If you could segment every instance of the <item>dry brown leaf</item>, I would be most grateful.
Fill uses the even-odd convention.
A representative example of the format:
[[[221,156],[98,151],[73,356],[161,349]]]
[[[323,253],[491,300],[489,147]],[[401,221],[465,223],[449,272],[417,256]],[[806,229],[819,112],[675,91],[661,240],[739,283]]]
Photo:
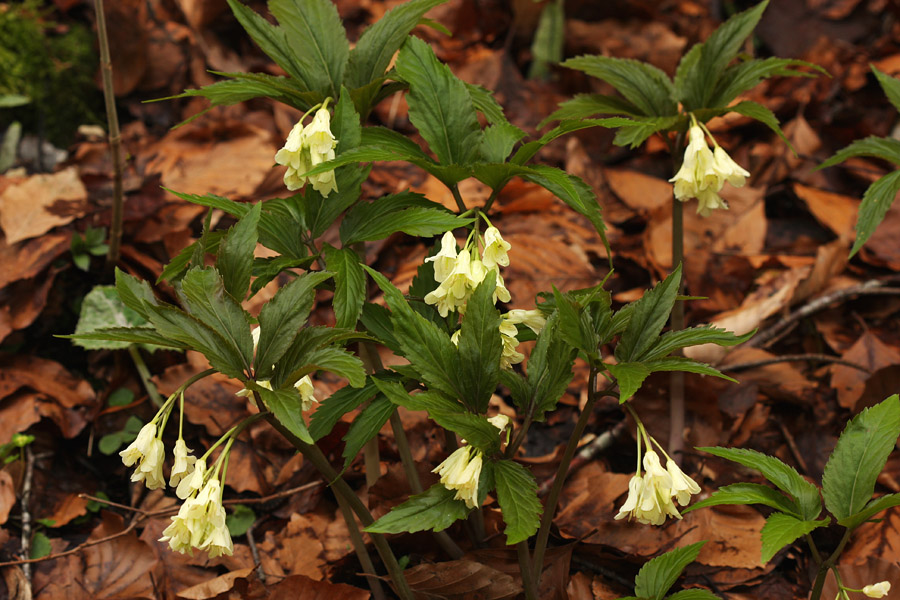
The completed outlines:
[[[17,244],[9,244],[5,242],[0,242],[0,288],[6,287],[9,283],[19,280],[35,277],[62,254],[70,248],[71,232],[64,231],[51,233]]]
[[[284,529],[278,532],[266,531],[265,540],[257,544],[264,571],[272,582],[288,575],[303,575],[314,580],[323,580],[326,564],[323,556],[324,547],[310,520],[304,515],[294,514]]]
[[[11,475],[5,470],[0,470],[0,526],[7,521],[9,514],[16,502],[16,496],[14,483]]]
[[[406,578],[417,599],[423,600],[438,597],[448,600],[498,600],[514,598],[521,590],[521,586],[517,585],[510,576],[479,562],[464,559],[431,564],[422,564],[404,571]]]
[[[612,192],[628,206],[637,211],[651,211],[663,208],[670,203],[673,197],[673,188],[672,184],[664,180],[631,170],[623,169],[605,169],[603,173]]]
[[[900,351],[896,348],[885,343],[868,329],[860,337],[841,357],[845,360],[855,363],[867,368],[872,372],[893,365],[900,365]],[[836,364],[831,366],[831,385],[836,391],[839,404],[844,408],[855,410],[857,403],[863,394],[871,374],[845,365]]]
[[[254,567],[250,567],[229,572],[178,592],[177,597],[189,600],[205,600],[216,597],[218,595],[230,591],[233,587],[236,579],[246,577],[254,571]]]
[[[770,396],[808,401],[812,399],[817,386],[803,375],[800,366],[804,363],[788,362],[780,362],[755,368],[743,370],[737,376],[740,380],[742,385],[756,383],[761,391]],[[738,348],[728,355],[726,359],[720,364],[720,369],[728,373],[728,366],[748,362],[753,362],[775,358],[774,354],[758,348]]]
[[[881,223],[860,251],[860,255],[866,262],[878,266],[885,266],[895,271],[900,270],[900,244],[896,244],[900,236],[900,203],[894,201]]]
[[[841,576],[843,586],[856,589],[861,589],[865,586],[888,580],[893,590],[900,589],[900,564],[886,560],[877,556],[869,556],[865,562],[854,564],[841,564],[837,566]],[[822,598],[828,598],[837,597],[839,593],[839,587],[832,571],[829,569],[822,592]],[[897,558],[895,554],[888,558]]]
[[[841,562],[847,564],[863,564],[871,557],[895,557],[900,556],[900,513],[895,509],[890,509],[875,516],[880,520],[867,522],[857,529],[841,556]]]
[[[566,588],[569,578],[569,567],[575,544],[566,545],[548,548],[544,556],[540,587],[537,594],[543,600],[566,600]],[[521,572],[519,564],[517,549],[506,547],[477,549],[469,552],[462,558],[475,560],[479,563],[511,577],[516,587],[521,590]],[[504,590],[497,590],[498,594]]]
[[[0,224],[6,237],[6,243],[11,245],[21,241],[39,236],[60,225],[65,225],[86,212],[87,191],[80,178],[76,167],[70,167],[62,171],[48,175],[41,174],[32,176],[22,182],[9,185],[0,195]]]
[[[830,287],[833,279],[843,272],[848,260],[849,252],[849,242],[839,239],[818,247],[815,261],[808,276],[797,285],[789,304],[794,305],[804,301]]]
[[[48,294],[60,269],[52,268],[43,278],[39,279],[17,281],[7,288],[0,291],[0,342],[13,331],[24,329],[30,325],[39,317],[47,302]]]
[[[793,187],[795,194],[806,203],[807,207],[816,219],[840,238],[848,240],[853,240],[854,232],[859,205],[859,201],[851,197],[795,183]]]
[[[368,600],[371,596],[368,591],[345,584],[338,584],[322,581],[317,581],[301,575],[295,575],[286,578],[274,585],[268,587],[268,600]]]

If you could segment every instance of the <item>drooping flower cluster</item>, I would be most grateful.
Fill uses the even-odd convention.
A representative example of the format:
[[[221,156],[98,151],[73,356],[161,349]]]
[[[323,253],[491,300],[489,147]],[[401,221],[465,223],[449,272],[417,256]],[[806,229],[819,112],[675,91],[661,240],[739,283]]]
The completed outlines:
[[[521,323],[530,328],[536,334],[540,334],[547,320],[540,311],[536,309],[529,310],[515,309],[501,316],[500,330],[503,347],[501,358],[501,368],[510,369],[512,365],[521,363],[524,359],[524,355],[516,350],[520,342],[516,336],[518,331],[516,325]]]
[[[509,243],[503,240],[497,228],[489,226],[484,235],[484,247],[480,259],[473,239],[457,254],[456,241],[451,231],[446,232],[442,238],[440,251],[436,255],[424,260],[434,263],[434,279],[440,284],[437,289],[427,294],[424,299],[427,304],[435,305],[442,317],[446,317],[450,311],[458,311],[464,314],[466,302],[478,285],[482,282],[489,271],[494,271],[496,280],[494,300],[509,301],[510,295],[499,272],[499,266],[508,266],[509,262],[507,252],[511,247]]]
[[[677,199],[683,202],[693,198],[699,199],[697,212],[703,216],[709,216],[714,208],[728,209],[727,203],[718,195],[726,182],[736,187],[742,187],[750,173],[738,165],[712,137],[715,147],[714,151],[708,147],[705,133],[702,127],[695,122],[689,131],[689,140],[681,167],[674,177],[668,181],[675,183],[674,192]]]
[[[233,543],[226,524],[226,515],[222,502],[222,488],[217,473],[205,482],[200,490],[193,489],[163,534],[159,541],[168,541],[171,549],[178,552],[193,554],[193,549],[196,548],[207,552],[210,558],[233,553]]]
[[[685,506],[689,503],[691,495],[699,493],[701,489],[696,482],[684,473],[672,459],[667,456],[667,464],[664,470],[656,452],[650,448],[650,437],[643,431],[643,427],[639,425],[638,451],[640,455],[640,434],[646,436],[648,449],[643,458],[644,473],[642,477],[639,467],[629,483],[629,491],[625,502],[619,510],[614,519],[619,520],[624,518],[633,519],[643,524],[662,525],[669,516],[682,519],[673,499],[681,506]]]
[[[137,437],[125,450],[121,451],[120,455],[125,466],[129,467],[138,464],[131,478],[132,482],[144,481],[147,488],[152,490],[165,487],[165,480],[162,473],[165,451],[162,440],[157,436],[157,428],[155,420],[143,426]]]
[[[304,128],[303,122],[305,115],[296,123],[289,134],[285,144],[275,155],[275,162],[288,167],[283,178],[288,190],[299,190],[308,180],[314,189],[326,197],[333,191],[338,190],[333,170],[310,176],[302,175],[322,163],[334,159],[337,141],[330,128],[330,114],[325,104],[317,110],[310,124]]]
[[[482,452],[469,445],[464,445],[456,450],[432,471],[440,476],[440,483],[449,490],[456,490],[455,499],[464,501],[467,507],[474,509],[477,505],[478,489],[483,460]],[[502,433],[509,424],[509,417],[500,414],[487,420]]]

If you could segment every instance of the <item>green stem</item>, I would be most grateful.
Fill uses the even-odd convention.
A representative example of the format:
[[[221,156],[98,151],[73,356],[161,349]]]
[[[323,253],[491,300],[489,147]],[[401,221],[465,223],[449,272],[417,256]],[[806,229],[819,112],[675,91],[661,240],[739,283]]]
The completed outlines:
[[[820,600],[828,570],[834,566],[847,543],[849,542],[853,530],[847,529],[837,548],[834,551],[824,562],[820,562],[818,571],[809,600]]]
[[[681,463],[681,456],[684,447],[685,407],[684,384],[684,373],[680,371],[673,371],[670,376],[670,410],[669,453],[677,463]],[[672,200],[672,270],[683,264],[684,256],[683,233],[683,203],[673,195]],[[671,330],[676,331],[683,330],[685,326],[684,305],[682,301],[676,301],[671,316]],[[679,152],[683,139],[683,134],[679,133],[674,144],[673,161],[673,172],[677,172],[681,165],[682,157]],[[684,288],[684,273],[679,283],[678,294],[682,296]],[[680,355],[681,351],[676,351],[674,355]]]
[[[493,189],[482,210],[485,214],[488,213],[499,194],[508,181],[509,180],[505,180],[499,185]]]
[[[526,539],[517,544],[517,553],[523,585],[526,600],[538,600],[538,592],[533,565],[529,553],[528,543]]]
[[[269,413],[265,416],[269,423],[303,454],[304,458],[310,461],[330,484],[336,495],[340,494],[363,524],[367,526],[374,522],[372,515],[346,482],[335,470],[321,451],[315,444],[309,444],[300,439],[281,424],[273,414]],[[381,534],[370,533],[371,538],[394,583],[401,600],[414,600],[414,596],[396,559],[385,538]]]
[[[163,400],[156,387],[151,380],[151,375],[147,366],[137,347],[133,344],[128,346],[128,351],[131,357],[142,382],[143,386],[147,392],[152,402],[159,408],[163,406]]]
[[[568,471],[569,466],[597,401],[611,390],[614,384],[599,394],[595,389],[597,372],[593,367],[590,372],[588,386],[588,399],[567,444],[553,483],[545,504],[540,527],[537,536],[532,563],[536,574],[536,587],[540,587],[541,568],[543,564],[543,558],[548,542],[551,524]]]
[[[366,575],[366,579],[375,600],[386,600],[386,595],[376,572],[370,556],[365,547],[365,544],[352,512],[347,503],[340,494],[335,495],[340,510],[344,519],[347,524],[350,537],[356,554]]]
[[[449,187],[456,202],[459,212],[462,213],[467,211],[467,208],[462,198],[457,185],[455,184]]]
[[[364,466],[367,486],[371,488],[378,480],[380,476],[380,457],[377,434],[371,439],[366,442],[363,448]],[[376,349],[369,342],[359,342],[358,347],[358,353],[367,372],[374,373],[383,367]],[[353,250],[364,258],[365,254],[365,245],[363,241],[353,245]]]
[[[121,149],[121,136],[115,102],[112,73],[112,69],[103,0],[93,0],[96,14],[100,55],[100,67],[102,79],[104,100],[109,132],[109,140],[113,171],[113,197],[109,244],[106,262],[108,269],[112,270],[119,258],[121,244],[124,196],[123,189],[123,169]]]

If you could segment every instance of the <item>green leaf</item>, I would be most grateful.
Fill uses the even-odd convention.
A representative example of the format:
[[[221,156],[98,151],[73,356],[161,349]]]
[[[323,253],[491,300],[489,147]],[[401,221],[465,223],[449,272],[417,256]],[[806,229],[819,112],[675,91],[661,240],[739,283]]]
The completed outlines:
[[[390,313],[385,307],[371,303],[365,303],[363,309],[360,321],[368,332],[375,337],[383,344],[394,352],[399,354],[401,351],[399,343],[394,335],[393,326],[390,320]]]
[[[839,519],[838,523],[848,529],[852,530],[870,519],[883,510],[897,506],[900,506],[900,494],[890,494],[876,498],[867,503],[866,507],[861,511],[843,519]]]
[[[256,520],[255,512],[248,506],[241,504],[232,506],[233,512],[226,516],[226,525],[231,536],[237,537],[245,534]]]
[[[573,367],[576,351],[573,347],[565,342],[557,325],[558,315],[551,315],[538,337],[528,362],[527,384],[532,391],[529,395],[529,399],[534,402],[534,421],[543,421],[547,412],[553,410],[574,376]]]
[[[127,388],[119,388],[110,394],[107,400],[107,404],[111,407],[120,406],[125,406],[134,401],[134,393]]]
[[[355,388],[351,386],[346,386],[338,390],[328,398],[322,401],[310,419],[309,432],[313,439],[317,441],[329,434],[335,425],[343,415],[357,408],[376,394],[377,389],[370,379],[361,387]]]
[[[293,77],[303,82],[307,89],[311,89],[309,85],[305,83],[303,66],[296,56],[292,53],[284,32],[280,27],[273,25],[257,13],[237,0],[227,0],[235,16],[241,25],[259,47],[277,64]]]
[[[701,447],[697,449],[738,463],[746,467],[759,471],[763,476],[777,487],[788,494],[797,502],[800,509],[800,516],[805,520],[815,519],[821,513],[821,500],[816,486],[802,478],[796,470],[778,459],[750,449],[739,448]]]
[[[825,467],[822,480],[824,500],[827,508],[839,521],[862,511],[872,497],[877,477],[883,468],[900,435],[900,397],[896,394],[878,404],[864,410],[850,421],[841,435]]]
[[[691,545],[675,549],[648,561],[640,570],[635,579],[635,594],[641,598],[660,600],[664,597],[686,566],[695,560],[699,554],[701,549],[706,542],[702,541]]]
[[[767,564],[779,550],[792,543],[800,537],[819,527],[826,526],[831,520],[827,517],[822,520],[800,520],[793,516],[781,513],[774,513],[767,518],[761,532],[762,544],[761,561]]]
[[[246,296],[252,272],[254,253],[258,238],[257,228],[261,211],[261,203],[256,203],[253,208],[232,227],[219,245],[218,258],[216,265],[218,270],[221,274],[225,289],[233,298],[239,302]]]
[[[252,388],[259,393],[264,404],[274,415],[280,423],[301,440],[309,444],[314,443],[302,414],[301,399],[295,388],[269,390],[251,383]]]
[[[713,376],[733,382],[738,384],[737,380],[722,373],[716,369],[704,363],[699,362],[683,357],[675,356],[671,356],[666,358],[653,360],[646,360],[641,363],[647,367],[651,372],[666,371],[679,371],[705,375]]]
[[[504,532],[507,538],[507,545],[512,545],[528,539],[537,531],[542,510],[542,506],[537,494],[537,485],[533,475],[521,464],[508,460],[500,460],[494,463],[494,474],[496,483],[497,497],[506,526]]]
[[[666,597],[666,600],[720,600],[720,597],[708,590],[699,588],[692,588],[679,591]]]
[[[126,443],[122,432],[116,432],[104,435],[99,440],[97,448],[105,455],[109,456],[117,452],[122,445]]]
[[[484,134],[479,151],[480,155],[485,161],[495,163],[503,163],[509,156],[516,143],[522,139],[526,135],[524,131],[513,125],[508,123],[499,123],[490,126],[484,130]]]
[[[448,489],[440,484],[435,484],[423,493],[413,496],[408,500],[400,505],[395,507],[388,513],[363,530],[370,533],[398,533],[431,530],[436,532],[444,530],[457,520],[465,518],[470,513],[464,501],[454,499],[456,492]]]
[[[31,546],[29,556],[30,559],[35,559],[42,558],[49,555],[52,549],[50,540],[47,535],[42,532],[35,532],[31,540]]]
[[[888,75],[878,69],[874,64],[870,64],[871,69],[875,75],[879,84],[883,90],[888,99],[895,108],[900,112],[900,80],[894,77]]]
[[[644,360],[652,360],[668,356],[672,352],[678,349],[709,343],[716,344],[720,346],[732,346],[743,343],[748,340],[755,334],[756,329],[741,336],[737,336],[732,332],[709,325],[702,325],[682,330],[664,332],[643,356]]]
[[[366,298],[366,283],[365,274],[360,264],[358,255],[350,248],[336,249],[326,243],[323,249],[327,268],[334,273],[335,289],[333,304],[337,327],[354,329]]]
[[[127,346],[131,344],[143,344],[147,346],[159,346],[177,349],[184,349],[189,347],[189,343],[173,340],[159,334],[154,328],[148,327],[141,328],[121,327],[113,327],[109,328],[100,328],[88,333],[56,336],[65,339],[73,339],[123,343]]]
[[[340,214],[359,200],[362,183],[368,176],[371,167],[361,168],[354,167],[336,170],[335,176],[338,186],[338,190],[331,192],[326,199],[310,185],[306,186],[303,193],[298,200],[298,209],[303,216],[303,221],[307,224],[312,238],[318,238],[330,227],[334,224]],[[351,149],[348,153],[356,152]]]
[[[210,266],[206,268],[192,268],[182,279],[182,291],[184,295],[184,303],[189,313],[217,332],[241,358],[243,371],[250,372],[254,352],[249,322],[245,312],[238,302],[230,295],[226,293],[222,279],[218,271]]]
[[[334,108],[334,116],[331,123],[332,132],[337,139],[337,145],[335,151],[339,154],[360,146],[362,135],[362,129],[360,116],[355,107],[350,94],[346,87],[341,87],[341,94]]]
[[[900,141],[892,138],[881,138],[872,136],[862,139],[856,140],[819,165],[816,169],[823,169],[838,164],[852,157],[863,156],[880,158],[892,162],[900,167]]]
[[[345,246],[364,241],[381,240],[398,231],[402,231],[410,235],[421,237],[431,237],[453,229],[465,226],[473,222],[472,218],[461,218],[446,209],[442,205],[427,200],[423,195],[406,191],[398,194],[386,196],[375,201],[357,204],[346,215],[341,223],[340,230],[341,241]]]
[[[561,103],[559,108],[540,123],[539,128],[543,127],[549,123],[554,121],[577,120],[604,114],[615,115],[640,116],[642,111],[624,98],[599,94],[577,94],[570,99]]]
[[[619,362],[632,362],[642,360],[656,342],[662,329],[670,315],[677,297],[681,278],[681,264],[663,281],[647,292],[638,300],[633,303],[634,307],[630,320],[615,350],[615,356]]]
[[[708,102],[708,108],[724,107],[738,96],[756,86],[764,79],[775,76],[815,77],[817,74],[796,70],[795,67],[801,66],[813,69],[823,74],[829,74],[821,66],[801,60],[772,57],[762,59],[751,59],[731,66],[725,69],[714,90]]]
[[[407,99],[410,121],[419,131],[441,163],[447,165],[466,165],[472,162],[480,144],[482,135],[473,103],[465,84],[454,76],[447,65],[440,63],[427,43],[415,37],[409,37],[398,55],[395,68],[399,77],[409,84],[410,90]]]
[[[251,73],[215,73],[231,78],[216,82],[198,89],[187,89],[178,95],[156,99],[165,100],[193,97],[202,97],[207,99],[212,106],[228,106],[259,97],[267,97],[284,103],[303,111],[315,103],[316,94],[304,92],[302,87],[297,84],[296,80],[263,74]],[[196,114],[176,126],[179,127],[192,121],[206,112]]]
[[[490,399],[496,388],[499,380],[500,360],[503,347],[499,327],[501,322],[499,312],[494,306],[493,294],[495,289],[495,272],[491,269],[477,287],[467,302],[466,316],[462,323],[459,340],[459,361],[458,384],[463,402],[477,413],[485,413]]]
[[[305,362],[304,366],[293,371],[284,378],[284,382],[294,383],[304,376],[317,370],[325,370],[346,378],[352,387],[362,387],[365,383],[365,370],[360,359],[354,355],[341,348],[329,346],[316,349],[304,356]]]
[[[619,386],[619,402],[622,403],[630,399],[640,388],[646,378],[651,372],[647,366],[639,362],[624,362],[613,365],[608,363],[607,368],[616,379]]]
[[[688,507],[682,509],[682,514],[701,508],[723,505],[739,505],[760,504],[794,516],[800,519],[800,509],[796,502],[788,498],[779,492],[763,485],[750,483],[737,483],[721,487],[708,498],[699,501]]]
[[[345,460],[343,469],[346,469],[366,443],[375,437],[396,409],[396,405],[383,395],[379,395],[355,417],[344,439],[346,445],[342,454]]]
[[[792,152],[796,155],[796,152],[791,143],[785,135],[780,126],[777,118],[771,110],[764,106],[756,102],[750,101],[743,101],[735,105],[728,107],[728,111],[735,112],[751,118],[760,122],[766,125],[784,141]]]
[[[868,187],[863,196],[859,209],[859,213],[856,226],[856,239],[850,253],[850,258],[861,248],[874,232],[877,227],[883,220],[891,206],[900,188],[900,171],[895,171],[878,179]]]
[[[674,99],[675,91],[671,81],[665,73],[652,65],[634,60],[594,55],[586,55],[566,60],[562,65],[588,74],[610,84],[632,104],[639,109],[643,116],[655,117],[673,115],[677,113],[677,105]]]
[[[259,314],[260,337],[255,356],[255,371],[257,378],[269,378],[273,364],[278,362],[290,346],[309,315],[315,295],[315,286],[331,277],[331,272],[309,272],[290,282],[279,290],[262,308]]]
[[[672,129],[680,121],[686,121],[684,116],[676,115],[672,116],[619,118],[619,123],[611,125],[619,127],[613,142],[617,146],[627,146],[633,149],[637,148],[649,137],[658,131]]]
[[[723,72],[736,55],[759,21],[769,1],[765,0],[755,6],[732,17],[711,34],[705,43],[695,45],[683,58],[676,71],[675,84],[677,97],[684,105],[685,110],[689,111],[709,107],[709,101]]]
[[[621,120],[620,118],[610,119],[570,120],[566,120],[562,122],[554,128],[543,135],[538,139],[527,143],[520,147],[510,162],[519,165],[523,165],[529,160],[543,147],[558,138],[568,133],[579,130],[597,126],[608,126],[612,123],[617,127]],[[519,174],[514,171],[511,175]]]
[[[509,124],[503,112],[502,108],[495,98],[492,92],[482,86],[466,82],[466,86],[476,110],[482,113],[489,124],[493,125],[504,124]]]
[[[159,304],[153,293],[148,282],[132,276],[115,267],[115,288],[118,292],[119,298],[124,305],[139,315],[146,321],[147,313],[144,307],[144,302],[154,305]],[[110,326],[107,322],[106,326]]]
[[[319,93],[324,97],[338,98],[349,55],[349,43],[335,4],[328,0],[269,0],[268,5],[270,11],[278,20],[285,33],[287,46],[300,65],[302,78],[308,89]]]
[[[345,79],[348,86],[358,88],[366,85],[384,75],[394,55],[423,16],[431,9],[447,1],[445,0],[412,0],[391,9],[378,21],[362,33],[355,47],[351,50]]]
[[[94,332],[105,327],[114,326],[125,328],[139,327],[147,324],[147,320],[137,312],[124,304],[121,300],[116,288],[112,286],[95,286],[83,299],[79,318],[75,331],[75,335]],[[101,349],[119,349],[129,347],[129,342],[89,339],[74,337],[74,343],[88,350]],[[152,351],[156,347],[149,347]]]
[[[528,76],[531,79],[545,78],[550,74],[549,66],[559,63],[563,56],[564,32],[565,17],[562,0],[556,0],[546,3],[540,16],[531,47],[532,61]]]

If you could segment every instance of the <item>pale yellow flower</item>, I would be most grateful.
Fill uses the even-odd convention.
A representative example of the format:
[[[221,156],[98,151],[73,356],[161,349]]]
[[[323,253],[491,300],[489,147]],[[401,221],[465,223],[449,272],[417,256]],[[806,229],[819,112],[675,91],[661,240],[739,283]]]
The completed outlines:
[[[674,183],[674,192],[677,200],[686,201],[697,196],[699,192],[711,187],[718,191],[720,187],[718,177],[713,168],[714,156],[707,144],[704,131],[699,125],[693,125],[689,131],[689,143],[686,149],[681,167],[674,177],[668,180]]]
[[[428,304],[435,305],[442,317],[446,317],[451,310],[457,310],[463,307],[474,288],[480,280],[473,284],[473,264],[468,249],[464,249],[458,255],[452,270],[436,289],[425,296],[424,301]],[[475,269],[483,268],[476,265]],[[481,265],[480,260],[477,265]]]
[[[135,440],[125,449],[119,453],[125,466],[129,467],[142,460],[150,453],[152,440],[156,439],[157,429],[156,424],[151,422],[144,425]]]
[[[232,555],[233,551],[233,544],[226,525],[224,508],[222,504],[222,497],[221,483],[216,476],[207,481],[199,493],[185,500],[178,513],[172,518],[172,522],[164,531],[159,541],[167,541],[173,550],[183,553],[192,553],[193,547],[207,552],[211,558],[224,554]]]
[[[508,425],[511,419],[506,415],[502,414],[497,415],[486,420],[502,432]]]
[[[309,375],[306,375],[296,382],[294,385],[301,397],[301,411],[307,411],[311,408],[312,404],[318,402],[314,395],[315,393],[315,388]]]
[[[425,262],[434,262],[434,280],[441,284],[448,277],[455,267],[457,258],[456,241],[451,231],[447,231],[443,236],[441,242],[441,250],[435,255],[425,259]]]
[[[487,228],[484,235],[484,242],[485,246],[482,255],[482,260],[484,264],[488,269],[498,266],[509,266],[509,259],[507,252],[512,246],[503,239],[498,229],[492,226]]]
[[[260,339],[261,331],[260,326],[256,326],[251,329],[251,335],[253,342],[253,349],[255,354]]]
[[[516,336],[518,331],[513,323],[505,319],[501,319],[499,330],[501,335],[502,349],[500,365],[505,369],[511,369],[512,365],[521,363],[524,359],[524,355],[516,350],[519,342]]]
[[[289,190],[299,190],[308,180],[316,191],[327,197],[331,192],[338,190],[333,170],[315,175],[308,176],[303,175],[319,164],[334,159],[337,142],[330,129],[330,114],[324,106],[318,110],[309,126],[304,128],[302,121],[295,124],[288,136],[285,144],[275,155],[275,162],[288,167],[283,179]]]
[[[137,467],[131,477],[132,482],[144,481],[147,488],[152,490],[165,487],[165,480],[162,471],[165,453],[163,442],[156,437],[157,429],[155,423],[148,423],[142,428],[134,442],[120,453],[124,464],[129,467],[137,463]]]
[[[643,478],[638,473],[629,480],[629,491],[626,500],[614,518],[619,520],[627,517],[630,520],[637,517],[636,512],[643,494],[644,484]]]
[[[174,457],[174,464],[170,474],[169,485],[173,487],[179,486],[182,480],[193,472],[195,463],[197,458],[189,453],[193,452],[188,449],[184,440],[180,437],[177,441],[173,451]]]
[[[865,596],[872,598],[881,598],[886,596],[889,592],[891,588],[891,583],[887,581],[883,581],[878,583],[865,586],[862,591]]]
[[[480,473],[482,466],[482,457],[479,451],[470,446],[463,446],[454,451],[448,458],[432,471],[440,476],[440,483],[449,490],[456,490],[455,499],[464,501],[469,508],[476,508]]]
[[[512,309],[503,316],[509,323],[516,324],[523,324],[532,330],[536,334],[540,334],[543,328],[546,324],[546,319],[541,311],[536,309],[529,310],[519,309]]]
[[[193,468],[188,475],[185,475],[179,482],[176,489],[176,496],[181,499],[186,499],[202,488],[203,486],[207,469],[205,460],[201,459],[197,459],[193,466]]]
[[[690,501],[690,495],[699,494],[701,489],[697,483],[683,472],[673,460],[667,459],[666,469],[671,478],[672,484],[672,495],[677,499],[679,506],[686,506]]]
[[[742,187],[750,173],[744,169],[734,161],[722,147],[716,145],[714,152],[714,161],[713,168],[716,172],[719,178],[726,181],[735,187]]]

